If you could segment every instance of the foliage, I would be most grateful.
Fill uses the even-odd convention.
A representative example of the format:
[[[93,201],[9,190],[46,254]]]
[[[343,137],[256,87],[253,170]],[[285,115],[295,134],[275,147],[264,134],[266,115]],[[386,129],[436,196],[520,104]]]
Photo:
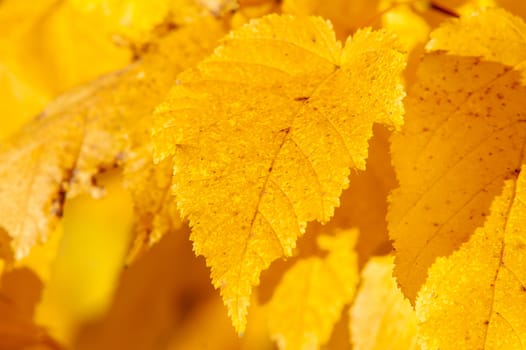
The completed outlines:
[[[26,2],[4,0],[0,2],[0,79],[2,126],[0,137],[0,349],[190,349],[194,348],[285,349],[520,349],[526,345],[526,192],[526,118],[525,101],[526,6],[513,1],[274,0],[70,0]]]

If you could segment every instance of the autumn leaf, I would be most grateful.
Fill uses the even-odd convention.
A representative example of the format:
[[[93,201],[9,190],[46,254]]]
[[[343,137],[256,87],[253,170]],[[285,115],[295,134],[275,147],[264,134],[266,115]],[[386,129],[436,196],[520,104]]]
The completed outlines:
[[[128,262],[132,262],[137,257],[154,244],[168,231],[178,229],[182,223],[176,208],[176,204],[170,192],[172,182],[171,178],[173,165],[171,160],[166,160],[157,164],[154,163],[152,152],[152,143],[150,137],[151,122],[150,113],[142,118],[130,135],[130,148],[124,169],[124,183],[131,193],[135,208],[135,238],[129,253]],[[178,66],[169,68],[175,73],[193,65],[212,50],[220,36],[224,34],[224,29],[219,22],[207,18],[191,25],[182,33],[170,43],[164,44],[161,52],[168,64],[172,63],[169,58],[173,49],[178,46],[181,55],[176,62]],[[192,33],[197,28],[208,31],[208,35],[197,39]],[[163,91],[167,91],[166,85],[163,85]]]
[[[210,19],[205,19],[161,38],[152,44],[153,49],[138,62],[118,72],[113,73],[63,95],[51,104],[18,134],[0,147],[0,173],[3,180],[0,186],[0,193],[3,199],[0,203],[0,209],[3,213],[0,223],[12,238],[12,246],[18,258],[25,256],[35,243],[46,240],[48,233],[62,215],[64,200],[83,192],[90,192],[97,197],[103,194],[96,182],[96,175],[109,169],[123,165],[130,150],[130,139],[139,131],[134,128],[145,125],[139,122],[148,117],[154,106],[161,100],[176,76],[181,70],[190,66],[211,50],[223,30],[219,23]],[[206,31],[206,35],[196,32],[194,28]],[[136,204],[141,206],[141,197]],[[178,55],[171,54],[177,49]]]
[[[309,223],[305,235],[298,242],[297,248],[300,252],[297,258],[317,253],[316,236],[328,232],[333,232],[355,228],[359,230],[359,234],[354,248],[358,255],[358,264],[361,268],[369,258],[374,255],[387,253],[392,249],[387,230],[387,223],[385,219],[387,208],[387,199],[390,192],[397,186],[395,174],[391,164],[389,139],[391,132],[384,126],[377,124],[373,127],[373,136],[369,141],[369,148],[365,171],[352,172],[348,181],[353,185],[341,193],[340,200],[340,206],[335,209],[334,215],[327,224],[323,224],[316,222]]]
[[[376,124],[373,129],[374,135],[369,141],[369,152],[366,164],[366,170],[352,173],[349,179],[352,186],[341,193],[341,205],[335,209],[334,215],[328,223],[324,225],[317,222],[309,223],[305,233],[298,241],[295,250],[294,258],[275,262],[261,274],[261,283],[257,288],[259,302],[267,304],[275,292],[280,286],[284,275],[289,273],[295,264],[303,264],[305,259],[309,261],[314,257],[325,257],[326,253],[319,248],[316,241],[319,236],[332,232],[353,230],[358,228],[359,234],[354,248],[359,268],[374,254],[381,254],[391,250],[385,218],[387,207],[387,195],[396,185],[395,175],[390,163],[389,144],[389,137],[391,133],[383,126]],[[333,328],[329,340],[319,349],[350,349],[348,312],[344,309]],[[346,271],[347,265],[341,264]],[[292,332],[285,328],[283,332]],[[296,284],[301,281],[298,277]],[[313,303],[312,308],[317,308]]]
[[[316,257],[301,259],[287,271],[277,288],[268,306],[269,328],[271,335],[276,341],[280,349],[316,349],[327,342],[334,326],[340,317],[344,305],[350,302],[354,294],[358,281],[357,256],[353,249],[358,232],[351,230],[338,233],[334,236],[323,235],[318,237],[318,245],[324,250],[328,251],[328,255],[324,258]]]
[[[391,349],[396,350],[414,350],[419,349],[416,343],[416,317],[415,312],[398,287],[396,281],[392,275],[394,265],[392,256],[372,257],[362,271],[361,284],[350,312],[351,339],[355,350]]]
[[[161,239],[164,234],[170,231],[178,229],[182,223],[171,193],[172,162],[168,159],[158,164],[154,164],[149,145],[146,145],[131,152],[125,167],[124,178],[125,185],[129,189],[135,204],[135,237],[129,252],[128,263],[133,261]]]
[[[524,73],[526,69],[526,23],[519,17],[498,8],[481,9],[481,10],[463,17],[459,20],[447,22],[432,33],[431,38],[427,46],[429,50],[445,50],[452,54],[463,56],[479,56],[489,61],[498,62],[517,69]],[[464,44],[469,41],[469,45]]]
[[[439,258],[429,271],[429,277],[418,296],[416,307],[422,344],[425,348],[456,349],[520,349],[526,344],[526,322],[524,322],[524,312],[526,304],[526,261],[524,252],[526,245],[524,234],[526,211],[526,168],[523,164],[520,175],[510,176],[504,183],[502,192],[492,203],[491,212],[486,221],[460,249],[448,257]]]
[[[135,236],[131,244],[127,259],[128,264],[132,263],[162,238],[165,233],[179,229],[182,223],[173,197],[170,191],[172,183],[172,161],[167,159],[157,164],[153,163],[152,144],[149,133],[152,119],[148,116],[140,120],[130,138],[129,150],[122,177],[123,183],[131,195],[134,205],[135,212],[134,219],[134,226]]]
[[[404,55],[397,50],[392,36],[382,32],[360,31],[341,48],[327,22],[317,18],[297,18],[271,15],[231,33],[211,57],[178,77],[178,83],[163,104],[157,108],[153,133],[157,161],[174,156],[174,187],[181,212],[190,219],[195,252],[206,257],[215,287],[219,288],[237,331],[243,331],[252,286],[258,284],[259,274],[277,258],[291,255],[297,237],[304,231],[306,222],[312,220],[327,221],[332,215],[342,189],[346,187],[350,169],[364,169],[367,153],[367,142],[372,133],[372,123],[377,122],[398,127],[402,120],[400,73],[404,65]]]
[[[525,22],[526,4],[510,0],[156,0],[36,0],[32,2],[0,0],[0,174],[0,349],[197,349],[206,347],[232,349],[519,349],[526,345],[526,273],[524,253],[526,109]],[[45,110],[14,135],[15,129],[54,98]]]
[[[396,263],[395,274],[404,292],[412,301],[426,278],[428,269],[437,257],[446,256],[457,250],[484,221],[489,212],[489,207],[494,197],[500,193],[504,180],[516,175],[523,160],[522,150],[526,139],[526,125],[522,102],[526,96],[526,89],[520,85],[520,76],[509,67],[501,64],[481,61],[479,57],[461,57],[440,51],[426,54],[420,65],[416,84],[409,94],[406,103],[406,122],[400,134],[394,136],[392,140],[393,163],[401,186],[392,193],[390,209],[388,215],[389,229],[396,251]],[[473,56],[480,56],[477,48],[483,44],[479,41],[473,51]]]

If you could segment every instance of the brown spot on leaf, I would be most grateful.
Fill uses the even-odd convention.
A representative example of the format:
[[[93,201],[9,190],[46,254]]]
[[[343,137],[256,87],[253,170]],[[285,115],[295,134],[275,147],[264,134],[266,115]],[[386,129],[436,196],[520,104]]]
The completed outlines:
[[[309,97],[307,96],[302,96],[294,98],[295,101],[308,101],[309,99]]]

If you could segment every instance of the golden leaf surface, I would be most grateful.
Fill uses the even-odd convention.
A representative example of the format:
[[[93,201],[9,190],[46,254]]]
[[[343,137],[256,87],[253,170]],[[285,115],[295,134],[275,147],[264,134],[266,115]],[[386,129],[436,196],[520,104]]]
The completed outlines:
[[[385,219],[387,211],[387,199],[390,191],[397,186],[395,174],[391,164],[389,139],[391,132],[382,125],[376,124],[373,128],[374,135],[369,141],[369,149],[365,171],[359,171],[351,173],[349,180],[352,185],[341,194],[339,207],[335,209],[334,215],[326,225],[315,222],[308,225],[306,235],[318,235],[324,232],[333,232],[344,229],[357,228],[359,233],[355,249],[358,254],[358,265],[362,267],[371,256],[390,251],[391,247],[387,230],[387,223]],[[316,243],[315,239],[311,239],[313,247]],[[301,251],[302,247],[299,242],[298,247]]]
[[[416,343],[417,325],[415,312],[409,302],[402,294],[392,274],[394,266],[392,256],[371,257],[362,273],[360,287],[350,312],[350,325],[352,342],[355,350],[381,350],[385,349],[398,350],[415,350],[420,348]]]
[[[318,237],[318,244],[321,249],[328,251],[328,255],[324,258],[316,257],[301,259],[286,272],[278,286],[268,306],[268,321],[270,334],[276,341],[280,349],[316,349],[328,341],[335,324],[340,318],[344,305],[351,301],[359,279],[357,261],[357,255],[354,249],[358,233],[354,230],[349,230],[338,233],[334,236],[324,235]]]
[[[209,52],[223,32],[221,25],[211,19],[205,19],[167,35],[152,45],[150,54],[146,54],[140,61],[118,72],[108,75],[59,97],[20,132],[0,147],[0,175],[3,180],[0,186],[0,210],[3,214],[0,223],[12,238],[12,246],[18,258],[25,256],[36,242],[46,240],[48,233],[61,216],[65,199],[81,192],[89,191],[96,195],[101,195],[101,189],[96,183],[96,175],[111,168],[123,166],[130,148],[130,139],[138,132],[135,127],[145,125],[139,122],[148,117],[154,107],[164,96],[178,73],[196,62]]]
[[[236,330],[243,331],[252,287],[259,283],[259,273],[278,258],[291,255],[297,238],[304,232],[306,222],[313,220],[328,221],[339,202],[339,195],[348,184],[350,169],[364,169],[373,123],[378,122],[397,127],[401,124],[403,108],[401,100],[404,94],[400,81],[400,73],[404,66],[405,55],[399,52],[393,37],[385,32],[360,31],[342,48],[328,23],[319,18],[313,18],[270,15],[232,32],[210,58],[178,77],[178,82],[165,102],[157,108],[153,133],[157,161],[174,156],[174,187],[179,207],[183,215],[189,217],[195,252],[206,257],[215,287],[220,289]]]
[[[521,86],[519,73],[498,63],[484,62],[478,58],[454,56],[441,52],[426,54],[420,66],[416,84],[406,99],[406,122],[401,133],[392,138],[393,163],[400,185],[391,195],[388,215],[389,229],[396,250],[395,273],[405,295],[413,301],[427,274],[428,269],[437,257],[451,254],[485,221],[492,199],[499,194],[504,180],[514,175],[522,161],[523,146],[526,141],[526,115],[522,102],[526,97],[526,88]]]
[[[128,264],[133,261],[161,238],[167,232],[178,229],[181,225],[180,217],[174,200],[170,192],[173,166],[171,160],[167,159],[158,164],[154,164],[149,146],[144,146],[131,152],[125,167],[124,179],[126,186],[130,191],[135,207],[135,237],[128,256]]]
[[[457,20],[447,22],[432,33],[427,48],[431,50],[445,50],[452,54],[463,56],[479,56],[489,61],[497,62],[520,69],[523,73],[526,68],[526,23],[519,17],[499,8],[491,8],[480,10]]]
[[[260,283],[257,288],[260,303],[268,303],[284,274],[289,269],[299,260],[313,256],[326,256],[317,243],[317,237],[324,234],[355,229],[359,232],[357,241],[354,247],[358,257],[358,265],[360,269],[372,255],[384,254],[392,250],[387,230],[387,223],[385,219],[387,208],[387,199],[390,192],[397,184],[395,174],[390,161],[390,146],[389,139],[391,132],[384,126],[377,124],[373,127],[374,136],[369,140],[369,150],[365,171],[356,171],[350,175],[349,180],[352,186],[343,191],[340,197],[340,206],[336,208],[333,216],[328,223],[310,222],[307,226],[305,234],[298,239],[294,252],[293,258],[278,260],[271,264],[270,268],[262,272]],[[338,346],[344,343],[350,347],[348,332],[348,324],[342,317],[338,323],[339,329],[335,330],[330,341],[326,346],[328,350],[333,347],[334,336],[338,337]]]
[[[523,165],[520,173],[505,182],[502,192],[492,203],[491,212],[486,221],[461,248],[450,256],[439,258],[429,271],[429,278],[417,297],[416,308],[419,325],[419,333],[424,349],[497,349],[501,350],[516,349],[523,349],[526,343],[526,325],[524,314],[526,307],[526,239],[525,235],[526,219],[526,166]]]

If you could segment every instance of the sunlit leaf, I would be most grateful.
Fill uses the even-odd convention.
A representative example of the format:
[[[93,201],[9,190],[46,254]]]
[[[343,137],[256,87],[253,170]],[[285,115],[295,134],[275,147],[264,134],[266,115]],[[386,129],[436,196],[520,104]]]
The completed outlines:
[[[166,100],[157,110],[153,136],[157,161],[174,156],[174,189],[181,212],[190,219],[195,252],[205,256],[211,269],[214,286],[220,289],[237,331],[243,331],[252,286],[258,284],[259,274],[278,258],[291,255],[297,238],[304,231],[306,222],[312,220],[327,221],[332,215],[342,190],[347,186],[350,169],[363,169],[374,121],[396,127],[401,124],[403,90],[400,84],[400,73],[404,65],[404,56],[398,49],[392,36],[382,32],[360,31],[342,48],[328,24],[319,18],[298,18],[270,15],[232,32],[212,56],[178,77],[178,82]]]
[[[210,19],[205,19],[189,26],[168,34],[152,44],[150,51],[138,62],[129,66],[121,71],[110,74],[65,94],[58,98],[20,132],[0,147],[0,174],[3,180],[0,184],[0,209],[3,213],[0,224],[13,239],[12,244],[17,258],[24,257],[35,243],[46,240],[49,232],[62,215],[64,200],[83,192],[90,192],[95,196],[101,196],[103,192],[96,182],[96,175],[110,169],[123,166],[131,150],[131,140],[137,135],[148,131],[135,129],[149,124],[143,120],[148,118],[153,108],[163,97],[179,72],[192,65],[211,50],[223,30],[218,23]],[[206,36],[194,31],[194,27],[206,31]]]
[[[417,324],[415,312],[409,302],[404,297],[392,275],[394,265],[392,257],[388,256],[372,258],[367,264],[362,272],[362,281],[350,313],[352,341],[355,350],[381,350],[385,349],[400,350],[414,350],[419,349],[416,343],[416,328]]]
[[[526,240],[524,233],[526,213],[526,166],[521,166],[520,175],[516,174],[505,181],[501,194],[493,201],[490,213],[486,221],[460,249],[449,257],[439,258],[429,271],[429,278],[418,296],[416,307],[422,343],[425,348],[456,349],[522,349],[526,341],[526,324],[523,311],[526,307],[526,260],[525,256]]]
[[[357,257],[353,249],[357,237],[358,231],[345,231],[333,236],[320,236],[318,240],[320,247],[329,253],[325,258],[313,257],[300,260],[287,271],[277,288],[268,306],[269,320],[269,329],[272,336],[276,341],[280,349],[316,349],[327,342],[334,326],[340,317],[344,306],[350,302],[354,294],[358,282]]]
[[[510,67],[497,63],[485,62],[477,57],[461,57],[440,51],[426,55],[420,65],[416,84],[409,94],[406,104],[407,108],[406,123],[401,133],[393,137],[393,162],[401,187],[393,192],[388,217],[390,232],[396,251],[396,263],[395,274],[405,294],[413,301],[427,274],[427,270],[437,257],[451,254],[485,221],[492,200],[501,190],[504,180],[515,174],[522,161],[523,146],[526,141],[526,114],[522,102],[526,97],[526,88],[521,86],[519,74]],[[480,50],[474,49],[473,56],[479,56]]]

